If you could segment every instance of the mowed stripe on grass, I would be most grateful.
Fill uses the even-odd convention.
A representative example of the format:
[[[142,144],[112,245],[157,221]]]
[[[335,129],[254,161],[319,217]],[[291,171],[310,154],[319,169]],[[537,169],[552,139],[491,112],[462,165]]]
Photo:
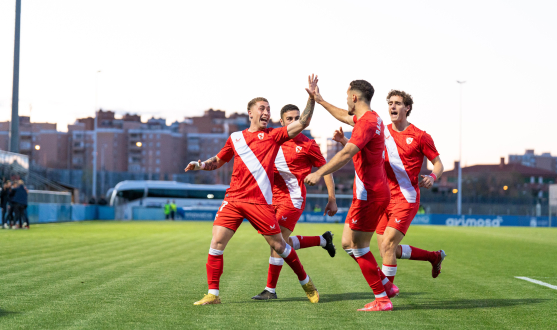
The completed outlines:
[[[203,328],[207,329],[265,327],[320,329],[337,328],[401,328],[416,329],[457,328],[549,328],[557,322],[557,298],[555,290],[514,278],[519,275],[536,279],[555,277],[557,266],[551,259],[557,252],[557,233],[555,229],[531,228],[466,228],[434,226],[412,226],[403,243],[430,250],[444,249],[448,255],[439,278],[431,279],[431,266],[425,262],[401,260],[395,282],[401,290],[400,296],[393,299],[394,311],[387,313],[363,313],[355,311],[374,298],[357,265],[342,250],[340,244],[342,224],[298,224],[296,235],[318,235],[329,229],[336,233],[337,256],[331,259],[325,250],[318,247],[298,251],[302,263],[320,291],[320,304],[310,304],[292,271],[285,265],[277,289],[279,300],[260,302],[249,299],[265,288],[270,248],[248,223],[243,224],[225,251],[221,291],[222,305],[192,306],[207,290],[205,266],[211,235],[211,222],[94,222],[35,225],[28,231],[0,230],[0,328],[111,328],[126,329],[149,328]],[[374,238],[371,248],[381,264]]]

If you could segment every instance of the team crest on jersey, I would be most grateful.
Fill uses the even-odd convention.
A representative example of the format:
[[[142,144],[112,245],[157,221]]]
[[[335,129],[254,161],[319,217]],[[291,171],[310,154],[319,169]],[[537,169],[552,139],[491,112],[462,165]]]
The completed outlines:
[[[302,147],[298,146],[296,146],[296,152],[299,153],[302,149]]]
[[[411,144],[413,140],[413,138],[407,138],[406,140],[407,144]]]
[[[259,133],[258,136],[260,140],[263,139],[264,135],[263,133]]]

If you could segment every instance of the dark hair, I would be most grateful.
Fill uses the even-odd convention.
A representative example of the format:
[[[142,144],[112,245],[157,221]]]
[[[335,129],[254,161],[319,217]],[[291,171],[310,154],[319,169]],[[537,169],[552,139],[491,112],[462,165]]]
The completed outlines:
[[[398,96],[402,97],[404,105],[410,108],[406,114],[407,118],[410,114],[412,109],[413,101],[413,99],[411,95],[403,91],[396,90],[392,90],[388,93],[387,97],[387,101],[389,101],[392,96]]]
[[[283,115],[283,114],[289,111],[295,110],[300,111],[298,107],[295,105],[291,104],[287,104],[281,109],[280,114],[281,119]]]
[[[355,80],[350,83],[350,89],[354,91],[359,91],[364,99],[369,103],[371,101],[374,94],[374,89],[372,85],[368,82],[364,80]]]
[[[257,102],[262,101],[269,103],[267,99],[263,97],[257,97],[248,102],[247,108],[248,112],[254,104],[255,105]]]

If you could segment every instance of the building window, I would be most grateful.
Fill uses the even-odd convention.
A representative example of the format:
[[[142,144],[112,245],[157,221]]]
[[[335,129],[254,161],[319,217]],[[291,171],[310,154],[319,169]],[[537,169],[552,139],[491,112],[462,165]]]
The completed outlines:
[[[531,176],[530,181],[531,184],[535,183],[535,177],[533,176]]]
[[[160,159],[156,159],[156,164],[160,164]]]
[[[160,142],[157,142],[156,145],[157,148],[161,147],[160,146]]]
[[[160,168],[158,166],[155,170],[156,173],[159,173],[160,172]]]
[[[156,136],[157,139],[160,139],[160,136],[162,135],[158,134]]]
[[[149,147],[152,147],[153,146],[153,142],[149,142]]]
[[[538,183],[541,184],[543,184],[543,178],[541,175],[538,179]]]
[[[160,156],[160,150],[157,150],[156,153],[157,156]]]
[[[150,134],[149,137],[151,140],[153,138],[153,134]]]

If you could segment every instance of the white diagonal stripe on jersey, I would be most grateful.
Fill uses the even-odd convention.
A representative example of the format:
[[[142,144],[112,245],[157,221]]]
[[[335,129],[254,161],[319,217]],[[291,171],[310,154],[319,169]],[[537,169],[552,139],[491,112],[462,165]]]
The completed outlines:
[[[364,185],[360,178],[359,178],[357,173],[355,170],[355,174],[356,194],[356,198],[359,200],[367,200],[367,190],[366,190]]]
[[[279,173],[284,180],[289,191],[290,196],[293,204],[295,208],[300,209],[303,203],[303,198],[301,194],[301,190],[297,179],[290,171],[285,159],[282,147],[280,147],[275,160],[275,165]]]
[[[235,132],[231,134],[232,141],[235,149],[237,153],[251,173],[257,182],[260,189],[267,203],[270,205],[272,204],[272,186],[269,178],[265,170],[253,152],[249,147],[246,142],[242,132]]]
[[[393,170],[401,191],[405,198],[409,203],[415,203],[417,195],[415,188],[413,186],[401,160],[396,143],[390,133],[389,129],[385,126],[385,144],[389,157],[389,162]]]

